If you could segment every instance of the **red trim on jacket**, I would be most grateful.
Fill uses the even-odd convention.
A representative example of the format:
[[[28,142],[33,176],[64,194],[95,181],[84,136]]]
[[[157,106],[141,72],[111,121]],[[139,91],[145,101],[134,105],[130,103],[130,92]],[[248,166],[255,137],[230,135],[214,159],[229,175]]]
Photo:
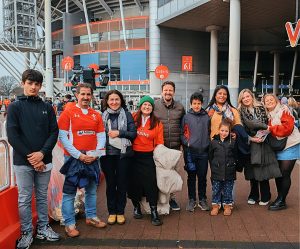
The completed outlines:
[[[294,117],[286,111],[284,111],[281,117],[281,125],[276,125],[272,126],[271,123],[271,121],[269,121],[269,129],[272,135],[275,136],[282,137],[286,137],[290,135],[293,131],[294,127]]]

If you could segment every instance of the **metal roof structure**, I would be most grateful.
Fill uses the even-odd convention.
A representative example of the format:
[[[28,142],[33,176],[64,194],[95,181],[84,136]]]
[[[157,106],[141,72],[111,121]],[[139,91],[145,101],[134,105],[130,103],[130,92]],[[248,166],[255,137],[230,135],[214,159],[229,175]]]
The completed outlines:
[[[111,17],[113,14],[116,9],[120,9],[120,1],[118,0],[85,0],[87,9],[90,13],[97,14],[99,14],[108,13]],[[59,13],[60,12],[66,12],[66,0],[52,0],[51,3],[54,15]],[[83,11],[83,5],[82,0],[69,0],[68,3],[68,7],[69,13],[76,13],[82,11]],[[145,5],[149,3],[149,0],[121,0],[123,7],[136,6],[137,6],[142,10]],[[37,5],[39,6],[43,6],[44,0],[37,0]]]
[[[297,9],[295,0],[279,0],[267,1],[255,0],[247,1],[241,0],[241,43],[243,43],[246,48],[253,47],[256,45],[262,48],[272,46],[280,46],[280,47],[288,45],[285,27],[285,22],[294,22],[297,17],[296,13]],[[157,20],[156,24],[160,26],[174,28],[191,30],[196,31],[207,31],[206,28],[210,26],[217,26],[221,28],[223,32],[221,32],[220,40],[221,44],[223,39],[228,42],[228,38],[225,33],[228,33],[229,26],[230,6],[228,0],[210,0],[203,4],[201,2],[191,10],[175,13],[164,18]]]

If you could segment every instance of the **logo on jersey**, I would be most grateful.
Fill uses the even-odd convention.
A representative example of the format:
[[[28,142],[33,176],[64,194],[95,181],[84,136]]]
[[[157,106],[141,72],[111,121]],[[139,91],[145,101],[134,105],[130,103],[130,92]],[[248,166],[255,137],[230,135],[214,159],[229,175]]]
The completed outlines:
[[[42,111],[42,114],[47,114],[47,111]]]
[[[139,136],[143,136],[148,138],[149,136],[149,134],[143,131],[137,131],[137,133]]]
[[[81,116],[78,114],[74,114],[75,119],[76,118],[79,118]]]
[[[77,131],[77,135],[79,136],[94,135],[95,135],[95,131],[91,131],[79,130],[81,131]]]
[[[92,116],[95,121],[96,119],[96,114],[92,114],[91,116]]]

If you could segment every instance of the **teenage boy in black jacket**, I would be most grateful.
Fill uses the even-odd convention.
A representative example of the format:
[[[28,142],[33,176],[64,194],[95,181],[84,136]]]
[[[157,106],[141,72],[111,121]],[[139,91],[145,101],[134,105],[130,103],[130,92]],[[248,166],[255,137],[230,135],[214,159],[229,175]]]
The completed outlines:
[[[52,164],[52,151],[57,141],[58,133],[58,128],[55,114],[51,105],[42,101],[38,94],[42,86],[43,78],[42,74],[38,71],[30,69],[23,72],[22,77],[22,83],[24,90],[24,95],[10,105],[9,106],[7,116],[7,134],[8,140],[13,148],[13,165],[18,187],[18,203],[22,235],[17,244],[17,249],[29,248],[33,240],[32,222],[31,203],[33,186],[35,186],[36,203],[38,215],[37,234],[36,238],[51,241],[56,241],[60,239],[60,236],[52,230],[48,223],[48,205],[47,196],[48,186],[51,174]]]

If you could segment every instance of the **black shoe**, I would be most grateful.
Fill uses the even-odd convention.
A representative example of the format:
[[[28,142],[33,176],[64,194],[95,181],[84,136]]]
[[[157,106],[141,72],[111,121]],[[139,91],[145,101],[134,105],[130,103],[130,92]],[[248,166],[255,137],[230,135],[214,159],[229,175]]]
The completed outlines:
[[[151,221],[152,225],[157,226],[159,226],[163,224],[163,223],[160,218],[157,211],[157,207],[156,206],[152,206],[150,207],[151,211]]]
[[[281,209],[286,209],[286,204],[282,197],[277,197],[277,199],[273,202],[272,202],[268,208],[268,210],[272,211],[283,210]]]
[[[169,203],[170,207],[171,210],[176,211],[180,211],[180,208],[175,199],[170,199]]]
[[[136,219],[141,219],[143,216],[142,211],[141,213],[141,208],[139,203],[136,203],[134,206],[133,217]]]

